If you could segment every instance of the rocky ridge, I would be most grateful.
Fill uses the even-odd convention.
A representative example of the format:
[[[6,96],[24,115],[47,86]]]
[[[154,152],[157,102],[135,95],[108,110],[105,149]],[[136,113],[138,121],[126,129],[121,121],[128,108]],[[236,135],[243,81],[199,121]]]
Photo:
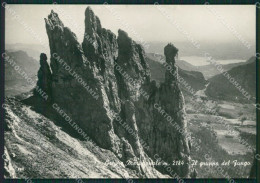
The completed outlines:
[[[85,35],[83,43],[79,43],[74,33],[62,23],[57,14],[53,10],[45,21],[51,52],[50,64],[51,72],[47,65],[46,55],[41,54],[41,67],[38,73],[39,79],[37,85],[43,87],[52,102],[59,106],[69,116],[91,137],[98,146],[110,150],[129,168],[135,170],[138,177],[151,178],[162,177],[168,173],[171,177],[175,173],[181,177],[188,177],[189,171],[188,163],[190,150],[188,144],[188,140],[185,135],[187,123],[185,116],[184,99],[177,80],[177,76],[166,70],[164,83],[157,87],[155,81],[151,81],[150,71],[143,48],[129,37],[127,33],[122,30],[118,30],[118,37],[109,30],[102,27],[99,19],[89,7],[85,10]],[[164,50],[167,64],[175,71],[175,59],[178,49],[169,43]],[[149,162],[156,161],[156,156],[160,156],[160,160],[168,163],[172,173],[166,171],[166,167],[161,166],[145,165],[139,162]],[[180,160],[184,162],[184,166],[171,166],[173,160]],[[40,98],[36,93],[33,98]],[[132,129],[130,134],[127,128]],[[90,37],[93,42],[89,42]],[[143,144],[148,144],[147,148]],[[130,166],[128,162],[133,162]]]

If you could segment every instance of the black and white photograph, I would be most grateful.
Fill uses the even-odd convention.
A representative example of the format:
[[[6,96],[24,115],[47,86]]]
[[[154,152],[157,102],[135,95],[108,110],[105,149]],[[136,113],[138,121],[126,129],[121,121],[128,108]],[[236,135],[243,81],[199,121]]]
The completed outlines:
[[[260,10],[260,3],[244,4],[212,4],[206,1],[202,4],[165,4],[155,1],[151,4],[116,4],[105,2],[98,4],[64,4],[57,2],[46,4],[15,4],[2,1],[1,4],[4,15],[1,24],[4,34],[4,50],[1,54],[4,96],[1,105],[4,141],[2,158],[4,179],[21,179],[28,183],[36,183],[35,179],[74,179],[78,183],[93,179],[122,179],[130,183],[138,182],[138,179],[175,179],[179,183],[184,183],[194,179],[223,179],[230,183],[235,183],[237,179],[256,179],[260,155],[257,150],[257,112],[260,108],[257,99],[257,65],[260,55],[257,51],[257,19],[256,12]]]

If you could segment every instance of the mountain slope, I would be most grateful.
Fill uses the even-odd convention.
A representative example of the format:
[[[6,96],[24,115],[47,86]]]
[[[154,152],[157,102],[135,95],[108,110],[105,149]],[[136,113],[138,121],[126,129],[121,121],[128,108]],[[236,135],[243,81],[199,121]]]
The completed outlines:
[[[11,96],[19,94],[22,92],[26,92],[30,90],[35,86],[30,84],[26,79],[31,78],[33,83],[35,83],[37,79],[36,74],[37,76],[37,71],[39,68],[39,62],[31,57],[28,56],[26,52],[22,51],[16,51],[14,52],[6,51],[5,58],[5,92],[6,96]],[[26,73],[27,77],[22,76],[22,72]],[[20,72],[17,68],[21,68]],[[15,65],[12,64],[15,63]]]
[[[197,66],[195,66],[183,60],[176,60],[176,65],[180,68],[187,71],[197,71]],[[165,57],[163,55],[151,53],[147,53],[147,58],[148,58],[154,61],[161,63],[163,63],[163,60],[165,60]]]
[[[16,64],[17,65],[30,76],[35,77],[38,69],[39,69],[39,62],[31,57],[29,57],[27,53],[23,51],[19,50],[19,51],[12,52],[8,51],[5,52],[5,59],[9,59],[8,60],[12,59]],[[17,79],[24,79],[14,68],[10,63],[6,61],[5,64],[5,69],[6,73],[5,80],[6,81]]]
[[[10,157],[5,159],[5,175],[8,179],[8,173],[14,170],[11,178],[59,178],[63,177],[76,178],[105,178],[112,177],[117,178],[136,177],[133,171],[125,167],[125,166],[111,151],[103,149],[94,144],[90,141],[80,140],[66,133],[51,120],[36,112],[30,107],[12,98],[6,98],[5,109],[6,114],[5,139],[5,149],[6,157]],[[116,166],[106,163],[107,162],[112,162],[116,163]]]
[[[252,58],[246,63],[248,64],[238,66],[226,72],[230,75],[230,79],[229,79],[222,74],[217,75],[209,79],[210,84],[208,86],[205,92],[208,96],[216,99],[232,101],[243,102],[249,102],[254,101],[256,86],[256,67],[255,62],[252,62]],[[229,81],[234,81],[238,83],[237,87]],[[249,101],[246,97],[247,96],[251,96]],[[244,90],[244,93],[240,91]],[[243,93],[246,95],[244,97]]]
[[[189,85],[190,86],[196,91],[204,89],[207,82],[204,77],[202,73],[195,71],[190,71],[184,70],[179,67],[178,70],[180,77],[184,79]],[[155,61],[149,58],[146,58],[147,61],[151,70],[151,78],[155,80],[158,83],[163,82],[165,78],[165,74],[164,74],[166,70],[162,63]],[[185,85],[180,84],[182,91],[186,91],[186,88],[183,86]],[[186,93],[187,92],[183,93],[186,94]]]
[[[203,66],[201,66],[197,67],[196,71],[202,72],[204,75],[206,79],[211,78],[216,75],[220,74],[220,73],[216,66],[211,64]],[[255,59],[253,57],[248,60],[249,61],[244,62],[234,63],[222,65],[222,69],[223,67],[224,71],[227,71],[231,69],[241,65],[245,65],[249,63],[251,63],[255,61]]]

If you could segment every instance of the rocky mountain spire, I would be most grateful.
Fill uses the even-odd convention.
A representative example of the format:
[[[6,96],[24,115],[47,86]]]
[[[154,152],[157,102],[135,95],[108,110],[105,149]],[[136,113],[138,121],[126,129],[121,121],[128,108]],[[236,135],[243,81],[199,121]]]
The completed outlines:
[[[165,81],[167,83],[170,85],[171,84],[177,83],[177,77],[176,77],[178,73],[178,69],[175,65],[175,58],[178,53],[178,49],[172,44],[168,44],[164,49],[165,59],[166,57],[166,63],[164,65],[166,66]]]
[[[34,91],[34,95],[40,95],[40,93],[39,91],[41,90],[47,94],[49,100],[51,100],[51,90],[52,76],[49,65],[47,61],[47,55],[43,53],[41,53],[40,58],[40,68],[39,68],[37,76],[38,76],[37,87]]]
[[[118,50],[118,45],[116,39],[116,35],[109,30],[102,28],[101,23],[99,19],[94,13],[90,7],[88,7],[85,12],[85,30],[84,37],[82,45],[85,55],[90,61],[95,62],[98,67],[103,71],[104,71],[104,65],[109,63],[105,63],[103,62],[105,61],[109,62],[113,65],[113,60],[116,59]],[[97,60],[97,57],[101,57],[103,59]]]
[[[169,64],[175,65],[175,58],[178,52],[178,50],[173,44],[169,43],[166,47],[165,45],[164,52],[166,58],[166,62]]]

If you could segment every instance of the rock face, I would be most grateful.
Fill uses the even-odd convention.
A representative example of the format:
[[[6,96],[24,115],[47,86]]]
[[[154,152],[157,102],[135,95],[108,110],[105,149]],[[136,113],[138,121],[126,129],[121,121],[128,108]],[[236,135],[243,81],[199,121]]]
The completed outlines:
[[[52,103],[55,103],[73,119],[99,146],[111,150],[122,161],[130,168],[134,170],[139,177],[160,177],[164,176],[160,172],[173,176],[175,172],[182,177],[187,177],[189,169],[186,165],[189,155],[189,149],[187,139],[184,134],[186,131],[186,123],[183,97],[177,81],[177,76],[168,71],[165,74],[165,81],[160,87],[156,87],[155,82],[150,79],[150,70],[145,58],[145,53],[143,48],[129,37],[126,32],[119,30],[118,37],[109,30],[102,28],[99,18],[93,12],[89,7],[85,12],[85,33],[82,45],[77,41],[75,34],[71,32],[69,28],[65,27],[56,13],[52,11],[46,20],[46,28],[49,39],[51,54],[51,59],[50,63],[52,72],[50,77],[44,79],[44,81],[51,79],[51,90],[47,85],[46,88],[50,92]],[[158,160],[154,157],[160,157],[160,160],[167,162],[171,165],[173,160],[181,160],[186,163],[182,166],[171,166],[172,173],[166,171],[167,167],[148,165],[147,163]],[[175,57],[178,51],[172,44],[168,44],[165,48],[165,54],[167,63],[175,70]],[[41,66],[42,72],[49,72],[45,66]],[[178,131],[173,124],[175,121],[178,128]],[[39,79],[39,85],[43,82]],[[169,122],[169,118],[174,119]],[[139,163],[144,161],[146,164]],[[128,162],[134,162],[132,165]],[[44,56],[40,57],[44,60]],[[45,65],[47,62],[43,61]]]

